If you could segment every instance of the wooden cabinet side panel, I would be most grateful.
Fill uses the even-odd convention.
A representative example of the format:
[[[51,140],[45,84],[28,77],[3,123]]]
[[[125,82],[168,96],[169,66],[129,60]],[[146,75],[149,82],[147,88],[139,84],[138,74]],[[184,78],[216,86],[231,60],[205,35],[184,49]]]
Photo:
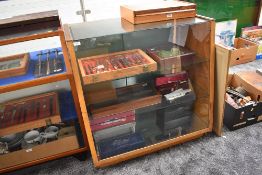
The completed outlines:
[[[224,113],[225,97],[227,81],[229,65],[229,59],[230,51],[221,47],[217,45],[216,46],[216,58],[215,62],[216,66],[215,67],[215,92],[214,111],[214,120],[213,129],[217,135],[221,136],[222,134],[223,121]]]

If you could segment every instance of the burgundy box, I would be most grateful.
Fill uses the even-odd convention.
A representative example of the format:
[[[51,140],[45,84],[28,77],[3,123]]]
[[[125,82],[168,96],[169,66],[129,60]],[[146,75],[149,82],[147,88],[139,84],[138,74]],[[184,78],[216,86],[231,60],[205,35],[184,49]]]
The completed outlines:
[[[91,125],[91,127],[92,131],[96,131],[111,127],[121,125],[132,122],[136,121],[135,120],[135,113],[132,109],[132,111],[128,111],[120,113],[110,115],[103,117],[95,118],[90,121]]]

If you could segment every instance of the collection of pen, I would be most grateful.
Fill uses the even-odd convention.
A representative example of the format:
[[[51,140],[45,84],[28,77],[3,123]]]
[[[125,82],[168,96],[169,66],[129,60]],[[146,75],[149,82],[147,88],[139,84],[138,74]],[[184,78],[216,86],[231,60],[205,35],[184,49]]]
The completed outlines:
[[[35,65],[35,69],[34,73],[35,77],[39,77],[48,76],[48,75],[58,73],[63,71],[63,64],[61,56],[60,58],[59,55],[60,51],[58,49],[52,50],[54,51],[48,50],[48,51],[44,53],[41,50],[37,55],[38,59]]]
[[[82,60],[82,64],[86,75],[95,74],[109,71],[121,69],[139,65],[146,64],[148,63],[148,59],[147,61],[143,56],[136,52],[132,52],[134,53],[119,54],[110,56],[105,56],[97,57],[94,59],[88,59]]]
[[[5,104],[3,109],[1,110],[0,111],[0,128],[4,128],[10,126],[12,126],[18,124],[48,117],[55,115],[57,110],[57,97],[54,95],[49,95],[47,96],[37,97],[23,101]]]

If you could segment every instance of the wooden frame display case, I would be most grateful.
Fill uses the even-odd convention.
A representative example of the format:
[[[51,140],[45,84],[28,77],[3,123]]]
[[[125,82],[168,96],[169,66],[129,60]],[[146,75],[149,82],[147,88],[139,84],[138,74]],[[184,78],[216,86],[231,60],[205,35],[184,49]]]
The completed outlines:
[[[156,22],[134,25],[123,19],[110,19],[76,24],[64,25],[66,41],[72,63],[72,68],[76,83],[78,96],[89,143],[91,153],[95,167],[104,167],[166,148],[201,137],[204,134],[212,131],[213,123],[214,81],[214,20],[208,17],[199,16],[192,18]],[[151,56],[149,51],[154,51],[160,48],[159,52],[165,55],[159,59],[167,58],[170,63],[175,65],[176,60],[180,58],[180,71],[173,72],[160,71],[170,67],[159,63],[155,58]],[[148,69],[149,63],[135,58],[132,54],[132,49],[139,49],[152,60],[151,64],[156,65],[156,69]],[[92,72],[92,76],[96,76],[95,80],[86,82],[84,69],[88,69],[87,72]],[[92,66],[84,65],[81,60],[91,60],[95,58],[100,58],[93,61]],[[190,54],[183,56],[183,52],[179,52],[179,48],[189,50]],[[138,70],[131,68],[136,64],[145,68]],[[114,71],[121,71],[120,75],[114,75]],[[115,54],[117,58],[109,58]],[[106,62],[108,58],[114,62]],[[106,79],[102,76],[107,73]],[[161,47],[168,45],[172,47]]]
[[[21,59],[21,61],[15,64],[16,68],[9,66],[2,66],[3,70],[0,74],[0,161],[0,173],[11,171],[62,157],[80,153],[88,150],[87,137],[85,131],[73,74],[72,72],[65,41],[64,34],[57,11],[48,11],[9,18],[0,21],[0,51],[1,55],[0,62]]]

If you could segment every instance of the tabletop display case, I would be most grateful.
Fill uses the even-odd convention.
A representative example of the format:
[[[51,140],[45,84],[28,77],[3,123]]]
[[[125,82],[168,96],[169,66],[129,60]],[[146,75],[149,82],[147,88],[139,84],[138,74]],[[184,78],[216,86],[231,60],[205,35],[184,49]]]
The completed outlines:
[[[213,121],[214,79],[214,23],[213,19],[201,16],[193,18],[156,22],[134,25],[123,19],[111,19],[68,25],[64,26],[67,45],[72,63],[72,68],[77,84],[77,91],[83,118],[87,119],[85,126],[93,160],[95,167],[102,167],[111,165],[184,142],[201,137],[205,133],[212,131]]]
[[[87,141],[80,108],[74,79],[69,60],[63,31],[60,25],[60,21],[57,11],[46,12],[14,17],[0,21],[0,173],[10,171],[57,158],[83,152],[87,150]]]

